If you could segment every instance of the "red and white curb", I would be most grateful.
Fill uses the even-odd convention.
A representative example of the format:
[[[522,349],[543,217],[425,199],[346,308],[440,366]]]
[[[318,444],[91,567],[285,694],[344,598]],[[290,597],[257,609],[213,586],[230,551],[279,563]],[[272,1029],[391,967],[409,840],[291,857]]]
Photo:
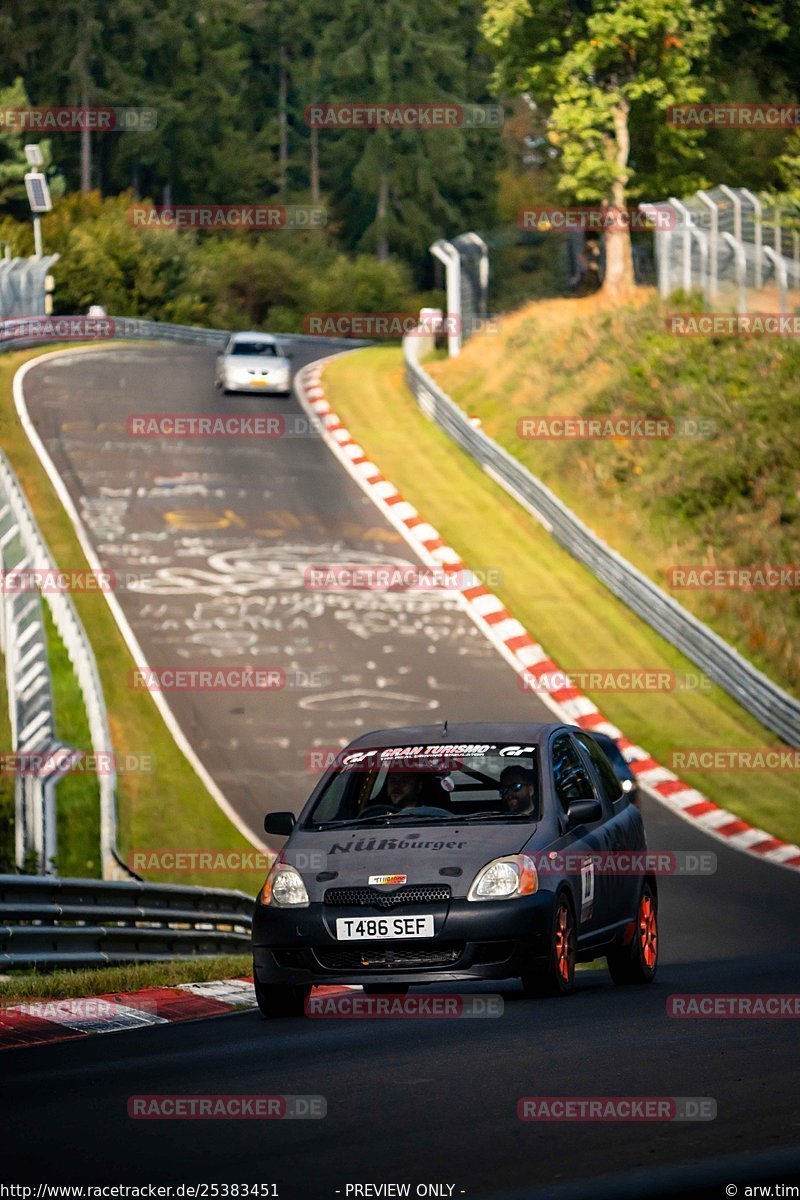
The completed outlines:
[[[162,987],[152,987],[129,993],[113,993],[91,997],[19,1002],[0,1009],[0,1050],[69,1040],[94,1035],[219,1016],[257,1007],[251,977]],[[331,985],[313,989],[315,994],[332,994],[355,989]]]
[[[641,788],[676,814],[723,843],[778,865],[800,870],[800,849],[752,826],[734,814],[718,806],[653,759],[645,749],[632,743],[602,714],[591,699],[572,686],[549,690],[543,680],[535,692],[559,720],[610,735],[617,741]],[[327,401],[321,382],[324,361],[306,366],[295,380],[297,396],[308,414],[318,418],[324,440],[349,473],[427,565],[465,573],[469,583],[469,571],[458,554],[400,493],[350,434]],[[455,592],[474,621],[514,669],[527,680],[540,676],[565,678],[563,673],[496,595],[478,581]]]

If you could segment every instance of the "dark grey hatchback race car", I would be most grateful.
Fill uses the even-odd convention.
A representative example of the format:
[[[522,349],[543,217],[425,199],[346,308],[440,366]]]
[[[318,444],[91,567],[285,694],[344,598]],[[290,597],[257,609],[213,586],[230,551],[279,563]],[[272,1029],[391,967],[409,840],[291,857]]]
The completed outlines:
[[[261,1012],[270,1016],[300,1014],[313,984],[361,984],[367,992],[405,992],[409,986],[519,977],[528,994],[565,994],[572,990],[576,962],[605,957],[617,983],[649,983],[655,975],[658,949],[656,877],[649,868],[643,822],[597,742],[580,728],[558,724],[479,724],[381,730],[362,736],[348,746],[322,777],[297,820],[291,813],[273,813],[264,818],[267,833],[289,836],[257,899],[253,927],[254,985]]]

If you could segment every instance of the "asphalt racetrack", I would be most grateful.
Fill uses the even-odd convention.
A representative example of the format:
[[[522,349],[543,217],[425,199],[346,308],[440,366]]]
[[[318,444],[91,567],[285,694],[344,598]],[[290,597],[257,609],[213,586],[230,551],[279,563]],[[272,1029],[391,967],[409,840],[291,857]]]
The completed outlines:
[[[525,1001],[515,983],[484,986],[504,997],[504,1015],[493,1019],[315,1020],[264,1022],[253,1012],[3,1053],[2,1179],[17,1183],[275,1183],[283,1200],[356,1195],[348,1185],[439,1184],[453,1197],[577,1196],[726,1194],[727,1184],[800,1182],[797,1021],[789,1019],[679,1019],[667,1016],[667,998],[676,993],[798,993],[800,989],[797,874],[720,845],[647,798],[643,805],[651,850],[712,850],[718,858],[714,875],[661,879],[661,966],[654,986],[615,988],[604,969],[581,972],[573,997]],[[259,831],[264,808],[299,807],[313,782],[307,751],[337,744],[370,727],[443,720],[541,719],[545,712],[450,596],[313,593],[304,587],[304,568],[319,561],[413,560],[410,551],[315,436],[258,443],[228,439],[136,442],[124,432],[131,413],[176,411],[299,412],[294,400],[217,396],[212,387],[213,356],[200,349],[146,347],[52,360],[31,370],[24,385],[30,412],[84,516],[103,564],[139,580],[119,598],[151,665],[253,664],[294,672],[297,685],[262,694],[176,693],[168,698],[178,721],[248,828]],[[328,1113],[324,1120],[133,1121],[126,1113],[130,1095],[154,1094],[322,1094]],[[516,1106],[521,1096],[705,1097],[716,1102],[715,1120],[648,1123],[522,1122]],[[304,344],[296,362],[325,352]]]

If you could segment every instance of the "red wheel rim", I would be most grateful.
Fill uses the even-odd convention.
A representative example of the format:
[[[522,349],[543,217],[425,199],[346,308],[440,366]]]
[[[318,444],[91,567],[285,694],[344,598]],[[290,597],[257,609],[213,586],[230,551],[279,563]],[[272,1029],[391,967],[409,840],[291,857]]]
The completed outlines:
[[[555,941],[556,963],[558,975],[564,983],[570,983],[572,976],[573,962],[572,925],[570,913],[568,906],[562,902],[559,907],[556,918]]]
[[[656,964],[658,943],[656,912],[652,895],[647,891],[642,897],[640,904],[639,923],[639,933],[643,959],[647,968],[652,970]]]

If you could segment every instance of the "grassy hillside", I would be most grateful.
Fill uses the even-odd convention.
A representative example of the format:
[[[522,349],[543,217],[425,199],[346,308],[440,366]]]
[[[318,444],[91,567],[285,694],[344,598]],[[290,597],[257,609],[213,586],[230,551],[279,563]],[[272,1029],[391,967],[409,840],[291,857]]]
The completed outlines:
[[[539,476],[603,538],[663,586],[668,586],[670,567],[699,564],[724,566],[787,565],[800,563],[800,344],[793,338],[681,338],[668,333],[653,294],[644,293],[634,306],[616,313],[604,308],[599,298],[537,302],[504,319],[500,335],[472,339],[458,359],[431,363],[430,372],[464,410],[481,418],[484,430]],[[789,691],[800,696],[800,592],[794,591],[679,590],[671,593]],[[521,417],[590,416],[641,416],[715,424],[713,437],[676,437],[665,440],[524,440],[517,431]]]

